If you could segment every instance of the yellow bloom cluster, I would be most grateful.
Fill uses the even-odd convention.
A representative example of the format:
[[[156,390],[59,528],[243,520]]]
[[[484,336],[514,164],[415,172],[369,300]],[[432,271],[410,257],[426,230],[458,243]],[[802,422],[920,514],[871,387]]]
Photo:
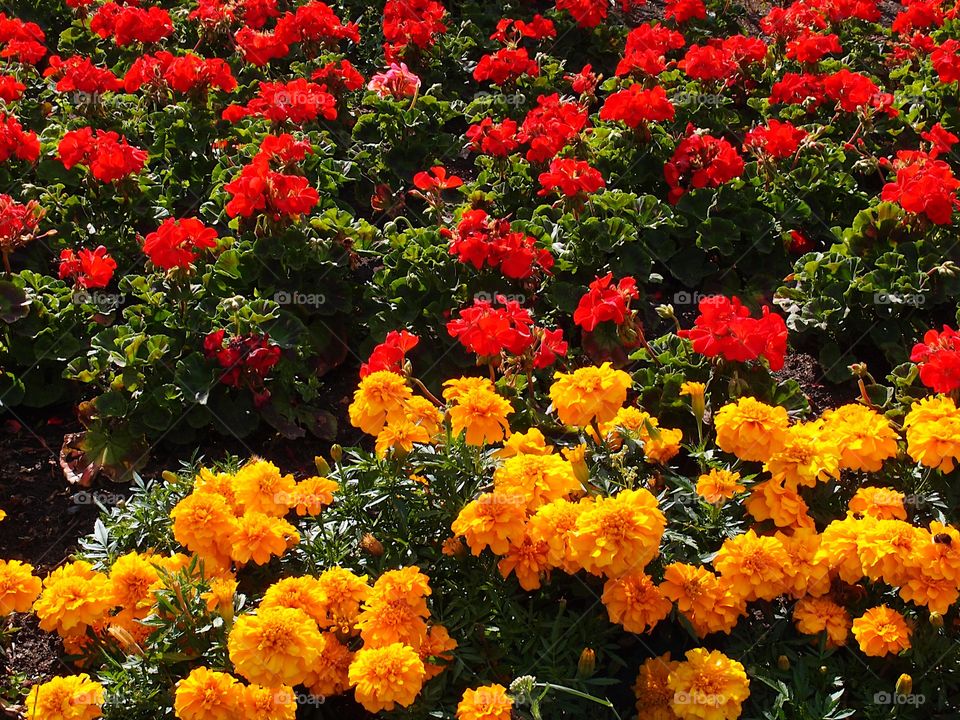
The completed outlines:
[[[28,720],[93,720],[102,717],[101,711],[104,701],[104,689],[102,685],[94,681],[86,674],[81,674],[64,677],[55,677],[45,683],[34,685],[24,703],[25,713],[24,717]]]
[[[734,720],[740,716],[742,704],[750,695],[748,678],[742,664],[717,651],[696,648],[687,652],[683,661],[672,661],[670,654],[649,658],[641,665],[634,688],[637,702],[638,720]]]
[[[283,554],[299,541],[299,533],[284,517],[293,510],[299,515],[316,514],[332,502],[337,483],[326,478],[314,477],[296,483],[292,475],[282,475],[275,464],[254,458],[234,474],[201,470],[195,481],[193,492],[177,504],[171,512],[175,540],[205,560],[207,570],[228,568],[232,562],[241,565],[251,562],[262,565]]]

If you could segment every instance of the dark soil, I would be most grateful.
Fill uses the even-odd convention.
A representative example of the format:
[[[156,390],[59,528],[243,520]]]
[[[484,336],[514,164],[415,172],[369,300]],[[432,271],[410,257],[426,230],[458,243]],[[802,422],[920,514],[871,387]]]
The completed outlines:
[[[852,383],[841,385],[835,385],[824,379],[822,369],[818,361],[811,355],[804,353],[790,353],[785,359],[784,368],[773,374],[780,382],[792,379],[797,381],[801,387],[809,403],[812,415],[818,416],[826,409],[851,402],[855,396],[856,392]]]

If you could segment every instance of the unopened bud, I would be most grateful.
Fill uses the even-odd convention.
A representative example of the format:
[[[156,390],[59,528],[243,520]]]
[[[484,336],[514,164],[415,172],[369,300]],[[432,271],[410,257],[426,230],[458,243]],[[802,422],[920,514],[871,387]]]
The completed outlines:
[[[589,678],[595,673],[596,667],[596,652],[591,648],[584,648],[580,656],[578,663],[578,677],[583,678]]]
[[[655,308],[657,315],[662,318],[668,320],[675,320],[676,318],[674,308],[672,304],[663,304],[665,305],[660,305]]]
[[[177,474],[168,470],[164,470],[161,474],[162,479],[166,482],[172,484],[177,482],[178,478]]]
[[[912,677],[908,674],[905,673],[900,675],[896,683],[895,690],[897,695],[908,695],[912,693],[913,685]]]
[[[780,655],[777,659],[777,667],[782,671],[787,671],[790,669],[791,665],[789,658],[785,655]]]
[[[944,623],[943,615],[938,612],[931,611],[929,617],[929,621],[932,626],[937,629],[941,629],[943,627]]]
[[[314,460],[317,471],[319,475],[324,477],[330,474],[331,470],[330,466],[326,459],[321,456],[315,456]]]
[[[377,557],[384,555],[384,546],[372,533],[367,533],[362,537],[360,545],[365,551]]]

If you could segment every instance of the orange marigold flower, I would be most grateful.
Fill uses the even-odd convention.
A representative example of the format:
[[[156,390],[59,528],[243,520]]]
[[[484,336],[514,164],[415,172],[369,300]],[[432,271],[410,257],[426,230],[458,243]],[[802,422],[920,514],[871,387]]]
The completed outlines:
[[[746,602],[742,596],[734,591],[729,581],[718,577],[705,568],[677,562],[667,566],[664,571],[664,579],[659,588],[664,595],[676,604],[679,612],[683,614],[700,637],[715,632],[723,632],[729,634],[746,608]]]
[[[826,597],[812,597],[808,596],[799,600],[794,608],[793,617],[798,632],[809,635],[816,635],[822,632],[826,633],[827,647],[837,647],[845,645],[851,626],[851,619],[845,608]]]
[[[5,616],[15,612],[28,612],[40,593],[42,585],[41,580],[33,574],[34,566],[15,560],[6,561],[0,560],[0,616]]]
[[[579,515],[585,507],[592,506],[592,501],[580,505],[564,499],[559,499],[541,506],[528,522],[527,531],[533,539],[545,541],[548,546],[547,561],[549,568],[561,568],[569,574],[574,574],[581,569],[571,542],[571,533],[575,529]]]
[[[923,542],[916,550],[913,563],[922,569],[925,574],[931,577],[948,579],[960,586],[960,532],[956,528],[933,520]]]
[[[235,529],[230,539],[232,547],[230,554],[231,559],[239,563],[245,563],[251,560],[258,565],[266,564],[273,556],[280,557],[290,547],[298,543],[300,539],[299,534],[291,524],[282,518],[270,516],[261,512],[252,512],[248,511],[236,521]]]
[[[260,609],[280,607],[302,610],[320,625],[327,625],[327,608],[326,597],[320,582],[317,578],[309,576],[283,578],[267,588],[260,604]]]
[[[938,469],[946,473],[954,469],[956,461],[960,460],[960,412],[951,398],[944,396],[936,396],[926,398],[914,404],[904,420],[908,452],[912,459],[927,467]]]
[[[376,713],[385,710],[393,710],[396,706],[407,707],[412,704],[421,690],[425,677],[425,667],[416,650],[406,645],[395,643],[378,648],[363,647],[357,652],[349,669],[349,682],[355,689],[356,700],[369,712]]]
[[[848,506],[849,512],[862,515],[868,515],[879,520],[886,519],[892,519],[907,520],[907,514],[904,504],[904,494],[891,488],[879,487],[860,487],[851,499]]]
[[[431,436],[427,428],[422,425],[413,422],[405,416],[388,422],[377,435],[375,449],[378,456],[383,458],[392,450],[403,455],[413,450],[414,444],[426,444],[430,442]]]
[[[786,569],[788,578],[786,590],[796,599],[805,595],[820,596],[829,592],[831,584],[830,565],[819,555],[820,537],[813,529],[795,529],[790,535],[778,531],[774,536],[781,542],[789,557],[790,561]]]
[[[349,685],[348,671],[354,657],[354,653],[338,639],[336,633],[326,632],[321,635],[317,659],[313,665],[304,683],[312,693],[324,697],[331,697],[345,692]]]
[[[425,666],[426,680],[432,679],[441,673],[446,669],[446,664],[452,661],[454,656],[450,653],[459,646],[457,641],[450,637],[448,629],[441,625],[432,625],[428,630],[426,639],[419,648],[419,655]],[[444,664],[427,662],[432,658],[444,661]]]
[[[496,493],[485,493],[466,505],[460,512],[452,524],[452,531],[457,535],[463,535],[474,556],[479,555],[483,549],[489,546],[493,554],[502,555],[508,551],[511,543],[521,540],[525,532],[526,510],[526,497],[516,495],[503,495]]]
[[[744,533],[725,540],[712,563],[719,574],[731,583],[735,591],[748,602],[759,599],[770,600],[785,592],[790,578],[790,558],[779,538],[768,536],[759,536],[751,529]]]
[[[809,515],[807,504],[794,488],[786,487],[783,482],[770,479],[754,485],[744,505],[751,516],[758,521],[771,520],[777,527],[811,529],[815,528],[813,520]]]
[[[285,516],[292,505],[296,502],[295,495],[296,484],[292,475],[282,475],[274,464],[264,460],[254,459],[243,466],[234,476],[234,485],[236,496],[246,512],[254,511],[277,517]]]
[[[663,655],[649,658],[641,664],[633,689],[636,697],[636,708],[638,712],[638,720],[676,720],[677,716],[673,712],[671,708],[674,692],[670,687],[668,681],[670,672],[674,670],[678,663],[671,660],[670,652]]]
[[[318,516],[324,508],[333,502],[333,495],[339,488],[338,482],[322,477],[309,477],[295,485],[291,505],[295,506],[296,514],[300,516]]]
[[[519,543],[511,543],[507,552],[499,562],[498,567],[501,574],[505,579],[509,577],[511,573],[515,573],[520,586],[527,591],[532,591],[541,587],[541,576],[549,570],[549,546],[546,541],[533,537],[528,531]]]
[[[387,421],[404,417],[406,403],[412,396],[412,392],[402,375],[383,370],[371,373],[361,380],[359,386],[355,392],[353,401],[349,407],[350,422],[368,435],[377,436]]]
[[[238,618],[229,634],[228,643],[229,657],[237,672],[251,682],[269,686],[286,685],[294,686],[302,683],[306,678],[319,652],[321,640],[317,624],[302,610],[278,607],[260,609],[256,615],[243,615]]]
[[[380,647],[399,643],[419,649],[426,637],[427,629],[425,620],[430,616],[425,598],[431,594],[427,576],[420,572],[418,567],[412,566],[386,572],[375,583],[364,604],[357,621],[357,627],[360,631],[365,647]]]
[[[26,720],[94,720],[101,717],[101,711],[104,700],[104,690],[102,685],[92,680],[87,673],[64,677],[53,677],[49,681],[34,685],[24,703]]]
[[[404,408],[405,418],[410,422],[423,428],[431,439],[439,433],[443,419],[443,415],[431,401],[419,396],[413,396],[406,401]]]
[[[297,699],[293,689],[287,686],[283,686],[272,688],[254,684],[244,687],[240,702],[245,717],[269,720],[296,720]]]
[[[216,613],[222,616],[232,618],[234,610],[234,601],[238,583],[236,579],[232,577],[226,578],[212,578],[209,582],[209,590],[201,595],[206,604],[207,612]]]
[[[715,413],[714,422],[717,434],[716,443],[723,451],[731,453],[744,460],[753,461],[766,461],[783,447],[789,423],[787,411],[783,407],[767,405],[751,397],[742,397],[734,403],[727,404]]]
[[[570,534],[570,543],[576,554],[579,564],[590,573],[612,577],[642,570],[659,552],[659,545],[666,523],[665,517],[659,508],[656,498],[646,489],[624,490],[615,496],[598,498],[578,515],[576,527]]]
[[[53,570],[43,582],[42,591],[33,608],[39,619],[40,628],[48,632],[55,631],[62,636],[81,633],[88,627],[100,622],[113,607],[113,594],[108,577],[102,573],[94,571],[92,565],[84,561],[76,561]]]
[[[592,422],[603,423],[613,418],[625,402],[628,390],[633,384],[632,378],[626,372],[613,369],[609,362],[597,367],[592,366],[580,368],[571,373],[554,373],[555,380],[549,389],[550,397],[560,420],[564,424],[579,427],[588,427]]]
[[[160,576],[150,557],[134,552],[130,552],[118,558],[110,569],[110,580],[113,597],[113,605],[121,607],[121,614],[131,618],[144,618],[149,613],[154,601],[154,592],[161,587]]]
[[[528,510],[533,511],[546,503],[582,492],[583,488],[576,476],[571,463],[558,455],[535,455],[519,454],[508,459],[494,473],[494,492],[507,496],[522,495],[526,497]]]
[[[512,716],[513,701],[508,695],[505,687],[497,684],[465,690],[457,708],[456,715],[457,720],[511,720]]]
[[[348,635],[354,632],[361,605],[368,596],[371,589],[367,583],[367,575],[358,576],[346,569],[339,567],[333,567],[323,572],[317,579],[324,601],[324,612],[326,620],[318,624],[324,628],[332,628]]]
[[[863,530],[857,537],[857,551],[864,574],[872,580],[883,579],[888,585],[901,586],[906,576],[906,560],[914,555],[918,548],[923,544],[925,531],[901,520],[879,520],[862,526]]]
[[[194,480],[193,494],[206,493],[222,496],[229,507],[232,514],[238,517],[243,511],[243,507],[236,495],[233,475],[225,472],[216,472],[206,468],[201,468]]]
[[[897,435],[890,423],[885,417],[871,408],[855,403],[824,411],[822,418],[825,422],[824,430],[833,440],[840,451],[840,461],[842,469],[847,469],[874,472],[881,470],[884,461],[896,455],[898,450]]]
[[[897,654],[909,648],[911,631],[902,615],[884,604],[870,609],[852,622],[852,631],[862,651],[869,656],[884,656],[888,654]]]
[[[905,601],[912,602],[916,605],[926,607],[931,611],[943,615],[960,597],[960,592],[955,581],[929,574],[922,568],[911,568],[906,574],[899,591],[900,597]]]
[[[793,424],[784,434],[782,447],[768,458],[763,468],[770,473],[773,480],[782,482],[787,488],[794,489],[798,486],[813,487],[818,483],[837,478],[840,471],[840,456],[838,447],[825,431],[821,421]]]
[[[514,412],[511,403],[496,393],[491,382],[477,386],[463,392],[457,391],[451,394],[444,392],[444,397],[453,402],[449,410],[452,434],[458,437],[461,433],[466,432],[465,440],[467,444],[478,446],[502,441],[510,432],[507,416]]]
[[[738,492],[743,492],[747,489],[740,484],[741,474],[725,469],[718,469],[714,468],[707,473],[699,476],[696,487],[697,494],[712,504],[721,504],[726,500],[732,499]]]
[[[532,428],[525,433],[520,432],[512,433],[501,448],[494,455],[499,458],[508,458],[519,454],[534,455],[550,455],[553,451],[553,447],[546,444],[546,440],[542,432],[536,428]]]
[[[672,608],[672,602],[664,596],[648,575],[638,572],[607,580],[604,586],[602,601],[606,607],[611,621],[622,625],[629,633],[645,633],[669,614]]]
[[[830,568],[831,572],[839,575],[840,579],[849,584],[854,584],[860,581],[864,574],[858,550],[858,537],[876,521],[871,518],[858,519],[850,517],[830,523],[821,534],[820,545],[816,560],[825,564]]]
[[[236,720],[241,709],[240,704],[242,698],[236,678],[226,673],[211,671],[203,666],[195,669],[184,679],[177,684],[174,705],[176,716],[181,720]]]
[[[215,566],[229,566],[230,541],[236,526],[236,519],[230,506],[224,498],[218,494],[194,492],[183,499],[174,507],[170,514],[173,521],[173,531],[176,541]]]
[[[670,705],[674,712],[682,720],[689,718],[700,720],[734,720],[740,716],[742,703],[750,696],[749,681],[742,664],[717,651],[696,648],[686,652],[686,660],[678,663],[669,673],[668,683],[674,695]]]

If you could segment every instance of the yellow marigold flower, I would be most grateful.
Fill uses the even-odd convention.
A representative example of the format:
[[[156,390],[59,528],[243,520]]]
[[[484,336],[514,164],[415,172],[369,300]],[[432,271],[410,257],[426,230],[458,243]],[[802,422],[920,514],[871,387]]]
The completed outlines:
[[[744,505],[748,513],[758,521],[771,520],[777,527],[811,529],[815,528],[813,520],[809,515],[807,504],[794,488],[786,487],[783,482],[770,479],[754,485]]]
[[[532,428],[525,433],[518,432],[511,434],[504,443],[503,447],[495,453],[495,457],[506,458],[520,454],[535,455],[550,455],[553,451],[553,447],[546,444],[546,440],[542,432],[536,428]]]
[[[907,520],[907,515],[904,503],[904,494],[891,488],[879,487],[860,487],[848,504],[849,512],[864,515],[868,515],[877,519],[892,519]]]
[[[763,468],[770,473],[773,480],[782,482],[787,488],[794,489],[798,486],[813,487],[815,484],[839,477],[840,457],[838,447],[825,431],[821,421],[799,423],[788,428],[784,436],[782,448],[770,456]]]
[[[681,429],[658,428],[650,438],[644,441],[644,452],[647,460],[656,463],[665,464],[679,453],[682,437]]]
[[[527,531],[533,540],[540,540],[548,543],[547,562],[549,568],[561,568],[569,574],[574,574],[581,569],[571,543],[571,533],[575,529],[579,515],[584,507],[564,499],[559,499],[541,506],[528,522]]]
[[[355,392],[353,401],[349,407],[349,416],[352,425],[359,428],[368,435],[376,436],[388,421],[404,416],[406,403],[413,395],[403,376],[384,370],[371,373],[361,380],[359,386]]]
[[[113,605],[120,607],[123,613],[131,617],[143,618],[148,614],[154,602],[154,592],[161,587],[160,577],[151,557],[132,552],[118,558],[110,570],[110,580],[113,597]]]
[[[507,552],[498,563],[498,568],[502,576],[506,579],[511,573],[515,573],[520,586],[527,591],[532,591],[541,587],[541,576],[549,571],[549,545],[545,540],[534,538],[528,531],[519,543],[512,543]]]
[[[273,556],[280,557],[290,547],[298,543],[300,539],[299,534],[291,524],[282,518],[270,516],[261,512],[252,512],[248,511],[237,520],[234,532],[230,539],[232,547],[230,557],[238,563],[245,563],[251,560],[258,565],[266,564]]]
[[[670,704],[674,712],[680,719],[693,718],[701,720],[734,720],[740,716],[742,703],[749,697],[749,681],[742,664],[717,651],[696,648],[686,652],[686,660],[677,664],[669,673],[668,683],[674,695]]]
[[[353,634],[362,602],[367,598],[371,590],[368,584],[366,575],[358,576],[345,568],[333,567],[323,572],[318,578],[318,584],[324,600],[324,612],[326,620],[318,624],[324,628],[333,628],[345,634]]]
[[[354,653],[338,639],[336,633],[328,632],[322,634],[317,659],[312,667],[304,684],[313,694],[325,697],[330,697],[344,693],[349,686],[348,671],[354,657]]]
[[[699,419],[702,419],[705,413],[705,402],[706,384],[699,382],[687,381],[681,384],[680,391],[680,395],[690,397],[691,406],[695,416]]]
[[[960,460],[960,413],[952,399],[945,396],[933,396],[914,404],[904,420],[908,452],[912,459],[927,467],[935,468],[947,473],[953,471],[956,461]]]
[[[425,666],[425,679],[429,680],[443,672],[446,668],[446,664],[454,660],[451,651],[457,648],[458,644],[449,634],[447,628],[441,625],[433,625],[429,628],[425,641],[421,644],[418,653]],[[427,662],[432,658],[442,660],[444,664]]]
[[[238,618],[229,635],[228,642],[229,657],[237,672],[251,682],[271,686],[284,684],[294,686],[303,682],[316,658],[321,644],[320,633],[315,622],[303,610],[276,607],[260,609],[256,615],[243,615]]]
[[[246,512],[254,511],[277,517],[285,516],[296,501],[295,490],[296,484],[292,475],[282,475],[274,464],[263,460],[255,459],[243,466],[236,474],[234,480],[235,493]]]
[[[5,616],[15,612],[28,612],[40,593],[42,584],[40,579],[32,574],[34,569],[31,565],[15,560],[6,561],[0,560],[0,616]]]
[[[484,493],[464,507],[452,524],[452,531],[457,535],[463,535],[474,556],[479,555],[484,548],[489,546],[493,554],[502,555],[508,551],[511,543],[521,540],[525,532],[526,510],[526,498],[521,495],[503,495],[496,493]]]
[[[731,499],[738,493],[747,490],[744,486],[740,485],[741,474],[725,469],[719,469],[713,468],[709,473],[700,475],[697,482],[696,489],[697,494],[711,504],[720,504],[727,500]]]
[[[39,619],[40,628],[48,632],[56,630],[61,636],[82,633],[86,627],[96,624],[113,608],[113,595],[109,579],[102,573],[94,571],[92,565],[84,561],[77,561],[55,569],[43,582],[43,589],[33,608]]]
[[[771,600],[784,593],[789,580],[790,558],[779,538],[768,536],[758,536],[752,529],[745,533],[724,540],[712,564],[720,575],[730,581],[735,591],[748,602],[759,599]]]
[[[840,520],[835,520],[826,527],[820,537],[820,547],[817,554],[817,561],[824,563],[830,567],[832,573],[838,574],[841,580],[849,584],[854,584],[860,581],[864,575],[858,550],[858,537],[877,521],[869,518],[859,519],[850,517]]]
[[[94,681],[85,673],[73,676],[62,677],[57,676],[45,683],[34,685],[24,703],[25,709],[25,719],[30,720],[92,720],[102,717],[101,710],[104,699],[104,690],[101,684]]]
[[[670,652],[663,655],[649,658],[641,664],[633,689],[636,697],[637,720],[676,720],[676,716],[671,708],[671,704],[674,694],[668,683],[669,673],[675,669],[678,663],[671,660]]]
[[[666,597],[676,603],[677,609],[690,623],[700,638],[714,632],[723,632],[729,634],[746,608],[744,597],[734,591],[729,580],[718,577],[701,566],[697,566],[676,562],[667,566],[664,571],[664,579],[659,588]]]
[[[230,509],[231,513],[238,516],[243,513],[243,506],[236,494],[233,475],[225,472],[215,472],[206,468],[201,468],[198,474],[194,479],[193,494],[206,493],[218,495],[223,497]]]
[[[290,505],[294,505],[297,516],[318,516],[324,508],[333,502],[333,495],[339,488],[338,482],[322,477],[310,477],[296,484],[293,493],[293,501]]]
[[[884,604],[870,609],[852,622],[852,631],[862,651],[869,656],[884,656],[888,654],[897,654],[909,648],[911,631],[902,615]]]
[[[430,442],[431,437],[426,427],[416,424],[405,417],[389,421],[377,435],[375,449],[378,456],[382,458],[391,450],[403,453],[408,453],[412,450],[415,443],[426,444]]]
[[[327,625],[327,611],[326,598],[319,580],[311,576],[283,578],[268,587],[260,604],[260,608],[267,608],[282,607],[302,610],[320,625]]]
[[[206,604],[207,612],[216,613],[222,616],[232,618],[234,610],[234,600],[238,584],[235,578],[230,577],[226,578],[212,578],[209,582],[209,590],[201,595]]]
[[[623,490],[617,496],[597,498],[593,504],[580,513],[570,541],[581,567],[593,574],[614,577],[628,573],[641,571],[659,552],[659,545],[666,522],[654,496],[645,489],[635,490]]]
[[[926,607],[932,612],[943,614],[960,598],[960,592],[955,581],[929,574],[922,568],[912,568],[906,572],[899,591],[900,596],[904,601],[912,602],[916,605]]]
[[[212,671],[203,667],[195,669],[184,679],[177,684],[174,706],[176,717],[182,720],[236,720],[241,710],[242,693],[236,678],[226,673]]]
[[[419,648],[426,638],[427,628],[425,620],[430,616],[425,598],[431,594],[427,576],[420,572],[418,567],[412,566],[386,572],[375,583],[361,610],[357,623],[365,647],[382,647],[399,643]]]
[[[349,682],[355,689],[356,700],[369,712],[375,713],[385,710],[393,710],[396,706],[407,707],[412,704],[421,690],[425,677],[425,666],[414,648],[398,643],[378,648],[363,648],[358,651],[349,669]]]
[[[292,688],[285,686],[273,688],[254,684],[243,688],[241,703],[245,717],[260,720],[296,720],[297,699]]]
[[[936,521],[932,521],[925,540],[916,550],[914,562],[929,577],[949,579],[960,586],[960,532],[956,528]]]
[[[218,566],[229,566],[230,540],[236,527],[236,519],[227,501],[221,495],[203,492],[190,494],[178,503],[171,512],[174,536],[177,542],[198,555],[209,563]]]
[[[433,403],[425,397],[413,396],[407,400],[404,406],[405,418],[410,422],[423,428],[431,439],[439,433],[443,419],[443,415]]]
[[[551,400],[562,423],[578,427],[587,427],[595,420],[599,425],[613,418],[626,400],[627,392],[633,382],[629,374],[621,370],[614,370],[608,362],[598,367],[590,366],[578,369],[571,373],[554,373],[555,380],[549,391]]]
[[[808,635],[816,635],[822,632],[826,633],[827,647],[837,647],[845,645],[851,626],[851,619],[846,609],[827,597],[814,597],[808,596],[799,600],[794,608],[793,617],[798,632]]]
[[[494,473],[494,492],[505,496],[518,495],[526,497],[527,510],[533,511],[546,503],[582,492],[583,488],[576,476],[570,462],[557,455],[535,455],[519,454],[508,459]]]
[[[854,403],[825,411],[822,417],[825,422],[824,430],[833,440],[840,451],[841,468],[846,469],[873,472],[881,470],[884,461],[896,455],[898,450],[898,437],[887,418],[869,407]]]
[[[600,435],[615,449],[621,447],[624,438],[628,437],[640,441],[646,442],[651,438],[652,434],[657,432],[658,421],[648,413],[636,407],[621,407],[616,412],[614,416],[605,422],[599,424]],[[592,428],[588,431],[595,440],[599,440]]]
[[[0,509],[0,521],[2,521],[6,519],[7,515],[6,511]]]
[[[502,441],[510,432],[507,416],[513,412],[513,407],[508,401],[487,387],[477,387],[457,396],[454,404],[449,409],[452,435],[458,436],[465,431],[467,444],[478,446]]]
[[[865,575],[875,581],[880,579],[893,586],[901,586],[906,576],[906,560],[911,558],[923,543],[925,531],[901,520],[879,520],[863,526],[863,530],[857,537],[857,550],[861,566]]]
[[[766,405],[752,397],[742,397],[734,403],[727,404],[715,413],[714,422],[717,434],[716,443],[723,451],[731,453],[744,460],[751,461],[765,461],[781,450],[785,441],[789,422],[787,411],[783,407]]]
[[[511,720],[512,716],[513,700],[508,696],[505,686],[494,684],[465,690],[457,708],[456,715],[457,720]]]
[[[590,475],[590,471],[586,461],[586,455],[587,449],[586,444],[582,443],[572,447],[563,448],[561,452],[563,456],[571,465],[575,476],[581,484],[585,485],[589,483]]]
[[[604,586],[602,601],[606,607],[611,622],[621,624],[627,632],[644,633],[651,629],[669,614],[672,607],[671,601],[664,596],[648,575],[638,572],[607,580]]]
[[[493,382],[487,378],[475,376],[468,376],[466,377],[456,378],[450,379],[444,382],[443,398],[449,403],[454,403],[458,402],[469,393],[478,389],[493,393],[497,392]]]
[[[787,590],[793,597],[798,598],[808,595],[821,596],[829,592],[831,586],[830,565],[819,556],[820,536],[812,529],[795,529],[792,534],[788,535],[778,531],[775,536],[782,544],[789,557],[790,561],[787,567]]]

